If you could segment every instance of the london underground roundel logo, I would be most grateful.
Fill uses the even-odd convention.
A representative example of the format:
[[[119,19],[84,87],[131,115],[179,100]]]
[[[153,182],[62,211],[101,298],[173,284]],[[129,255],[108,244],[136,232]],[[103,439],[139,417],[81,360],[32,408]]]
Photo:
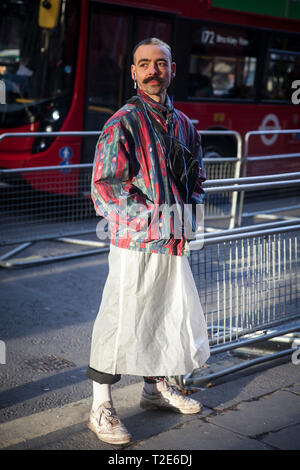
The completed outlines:
[[[281,129],[278,117],[274,114],[269,114],[264,117],[264,118],[259,128],[260,131],[269,130],[279,130]],[[269,134],[271,135],[266,134],[268,135],[262,135],[260,136],[263,143],[268,146],[274,144],[278,137],[278,134]]]

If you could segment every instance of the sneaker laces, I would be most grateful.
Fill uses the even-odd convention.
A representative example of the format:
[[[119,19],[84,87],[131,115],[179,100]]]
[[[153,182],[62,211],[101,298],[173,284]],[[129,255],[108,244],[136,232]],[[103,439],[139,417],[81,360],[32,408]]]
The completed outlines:
[[[109,408],[103,407],[101,411],[112,425],[119,424],[120,422],[119,418],[117,417],[115,409],[113,407]],[[101,414],[100,415],[99,419],[100,417],[101,419]]]
[[[191,399],[180,392],[175,385],[166,383],[167,386],[166,391],[170,393],[170,396],[176,396],[188,401],[192,400]]]
[[[169,384],[165,384],[167,385],[166,391],[170,393],[171,397],[172,395],[181,396],[179,397],[183,396],[174,385]]]

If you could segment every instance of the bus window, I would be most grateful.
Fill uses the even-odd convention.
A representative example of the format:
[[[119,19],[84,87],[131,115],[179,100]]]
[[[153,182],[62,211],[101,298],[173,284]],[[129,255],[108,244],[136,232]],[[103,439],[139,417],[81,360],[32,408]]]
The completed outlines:
[[[294,37],[292,41],[290,37],[285,37],[283,40],[280,36],[271,39],[268,51],[267,49],[264,73],[262,94],[262,98],[268,100],[277,100],[288,101],[291,99],[292,89],[292,84],[294,80],[299,79],[300,75],[300,38]]]
[[[88,79],[87,88],[89,107],[93,111],[96,107],[101,108],[105,108],[107,113],[111,114],[121,105],[122,95],[122,84],[124,73],[125,59],[127,52],[127,41],[128,19],[127,15],[121,15],[117,12],[113,11],[106,11],[98,5],[94,5],[90,25],[90,36],[88,66]]]
[[[214,26],[202,26],[196,28],[193,32],[189,67],[188,88],[188,97],[193,98],[252,99],[256,96],[254,87],[257,62],[257,40],[251,31],[228,29],[224,27]]]
[[[76,63],[77,46],[76,37],[79,21],[79,13],[73,2],[68,2],[61,14],[57,27],[53,29],[44,29],[39,27],[38,23],[39,1],[24,0],[19,2],[11,2],[10,8],[5,8],[5,2],[0,2],[0,79],[5,82],[6,90],[6,106],[0,113],[0,128],[13,128],[36,122],[40,122],[39,130],[44,131],[46,127],[51,125],[52,130],[58,130],[67,112],[72,97]],[[52,115],[53,111],[61,117],[52,123]],[[35,150],[46,150],[44,148]]]
[[[89,41],[87,65],[86,103],[85,112],[85,130],[101,130],[104,124],[122,104],[123,96],[123,87],[127,53],[128,29],[129,15],[116,9],[105,9],[102,4],[91,3],[90,7],[89,36]],[[84,139],[83,144],[82,162],[91,162],[93,159],[97,138],[89,137]]]
[[[148,16],[140,16],[140,14],[137,18],[137,29],[136,44],[146,38],[153,37],[159,38],[171,46],[171,37],[172,25],[171,20],[166,18],[154,16],[146,15]]]

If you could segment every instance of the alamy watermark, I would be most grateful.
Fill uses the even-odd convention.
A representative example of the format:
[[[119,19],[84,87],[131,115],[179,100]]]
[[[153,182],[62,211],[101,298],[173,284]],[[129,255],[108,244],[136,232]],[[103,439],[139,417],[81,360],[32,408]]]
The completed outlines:
[[[166,240],[172,238],[179,241],[183,236],[189,241],[193,240],[197,241],[197,250],[203,247],[204,222],[204,204],[184,204],[183,206],[179,204],[148,204],[147,206],[132,201],[128,204],[127,198],[120,198],[117,203],[106,204],[105,209],[102,214],[104,218],[97,224],[96,232],[97,236],[100,240],[105,240],[116,236],[118,240],[129,239],[135,242],[146,242],[156,240]],[[117,233],[113,233],[116,228]]]
[[[292,93],[291,100],[293,104],[298,105],[300,102],[300,80],[294,80],[292,83],[291,88],[296,90]]]
[[[6,345],[4,341],[0,340],[0,364],[6,364]]]
[[[0,105],[2,104],[6,104],[6,89],[5,82],[2,80],[0,80]]]

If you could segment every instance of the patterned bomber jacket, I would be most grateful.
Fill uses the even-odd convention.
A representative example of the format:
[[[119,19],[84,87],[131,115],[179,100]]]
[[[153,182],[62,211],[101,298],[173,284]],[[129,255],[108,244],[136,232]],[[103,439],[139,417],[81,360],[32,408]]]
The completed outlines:
[[[110,242],[118,247],[140,251],[180,256],[189,254],[189,246],[184,232],[174,236],[174,211],[168,211],[168,231],[162,221],[162,207],[178,205],[183,209],[183,201],[167,169],[166,162],[167,150],[163,141],[155,131],[149,118],[150,113],[161,125],[165,132],[169,132],[168,123],[173,120],[174,137],[187,146],[200,163],[199,178],[191,199],[194,204],[204,204],[204,193],[201,183],[206,179],[202,163],[202,153],[200,137],[193,125],[184,113],[173,108],[167,96],[166,107],[154,101],[138,89],[138,94],[145,106],[146,114],[134,104],[128,103],[116,112],[106,123],[96,146],[91,187],[91,193],[96,213],[109,222]]]

